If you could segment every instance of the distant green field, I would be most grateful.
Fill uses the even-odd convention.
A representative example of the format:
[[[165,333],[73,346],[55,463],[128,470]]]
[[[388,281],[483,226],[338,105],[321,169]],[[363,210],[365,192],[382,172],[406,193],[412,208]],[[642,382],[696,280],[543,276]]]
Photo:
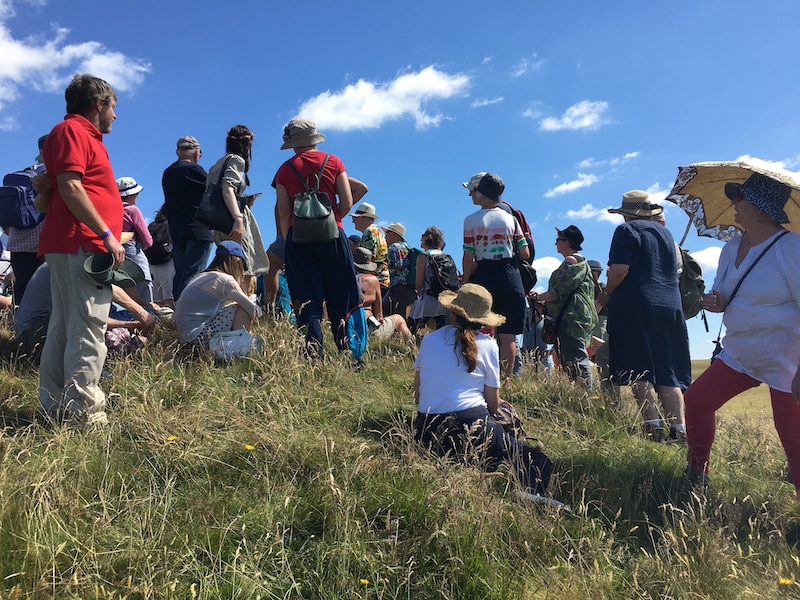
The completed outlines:
[[[771,418],[771,406],[768,387],[763,384],[749,390],[741,394],[726,404],[719,412],[728,415],[737,415],[755,417],[767,417]],[[708,368],[710,363],[709,359],[692,360],[692,378],[695,379]]]

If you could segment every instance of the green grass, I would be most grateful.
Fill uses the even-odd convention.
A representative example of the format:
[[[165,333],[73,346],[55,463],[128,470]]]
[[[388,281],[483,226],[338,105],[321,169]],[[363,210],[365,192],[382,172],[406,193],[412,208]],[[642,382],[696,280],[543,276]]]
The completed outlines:
[[[311,364],[302,357],[296,333],[286,324],[259,324],[268,346],[265,356],[224,365],[182,351],[163,334],[138,356],[111,361],[110,427],[85,434],[27,425],[36,407],[36,371],[11,358],[0,359],[0,410],[6,426],[0,437],[0,598],[381,598],[567,598],[757,598],[800,597],[800,569],[792,543],[799,537],[800,516],[780,446],[756,418],[724,415],[712,458],[713,483],[705,499],[690,495],[679,476],[685,463],[685,448],[649,443],[637,434],[639,418],[627,392],[619,404],[602,396],[591,396],[561,380],[543,381],[530,368],[502,394],[523,413],[528,432],[543,441],[555,463],[552,496],[574,507],[574,515],[514,501],[515,482],[506,469],[491,475],[433,457],[415,446],[411,433],[414,348],[395,341],[369,348],[365,369],[357,373],[328,346],[325,361]],[[0,356],[11,354],[8,331],[0,333]]]

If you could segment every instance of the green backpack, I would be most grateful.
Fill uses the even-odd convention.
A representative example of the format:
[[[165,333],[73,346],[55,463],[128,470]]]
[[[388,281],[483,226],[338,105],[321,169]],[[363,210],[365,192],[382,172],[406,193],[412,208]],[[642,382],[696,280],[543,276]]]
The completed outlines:
[[[680,248],[683,264],[683,269],[679,277],[679,285],[684,316],[687,320],[696,316],[701,310],[702,297],[705,291],[705,286],[702,274],[702,269],[695,259],[684,248]]]

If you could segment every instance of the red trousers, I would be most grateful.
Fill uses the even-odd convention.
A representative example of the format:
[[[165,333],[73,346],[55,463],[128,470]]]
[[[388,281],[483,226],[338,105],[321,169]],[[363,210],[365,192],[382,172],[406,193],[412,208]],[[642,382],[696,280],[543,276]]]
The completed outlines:
[[[758,380],[731,368],[720,360],[715,360],[707,370],[695,381],[691,384],[685,394],[686,420],[688,448],[688,461],[693,470],[700,472],[708,472],[708,464],[711,447],[715,436],[715,412],[729,400],[740,393],[760,384]],[[786,454],[790,471],[796,490],[800,495],[800,405],[794,403],[790,393],[770,389],[774,424]]]

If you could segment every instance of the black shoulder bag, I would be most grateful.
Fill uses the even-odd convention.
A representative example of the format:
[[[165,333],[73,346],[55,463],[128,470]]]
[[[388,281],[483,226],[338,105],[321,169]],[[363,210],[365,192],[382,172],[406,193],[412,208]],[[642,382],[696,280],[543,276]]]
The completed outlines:
[[[788,231],[783,231],[763,250],[739,280],[726,304],[726,309],[730,305],[743,282],[747,276],[766,253],[784,236],[790,232]],[[721,334],[723,323],[721,322],[717,338],[715,341],[715,348],[712,354],[711,360],[712,364],[724,347],[721,342]]]
[[[234,219],[227,206],[222,195],[222,189],[221,185],[222,179],[229,165],[231,157],[228,157],[223,164],[216,182],[204,193],[195,215],[195,219],[201,223],[215,230],[227,235],[232,231],[234,224]],[[247,201],[245,197],[235,194],[240,214],[244,211]]]

